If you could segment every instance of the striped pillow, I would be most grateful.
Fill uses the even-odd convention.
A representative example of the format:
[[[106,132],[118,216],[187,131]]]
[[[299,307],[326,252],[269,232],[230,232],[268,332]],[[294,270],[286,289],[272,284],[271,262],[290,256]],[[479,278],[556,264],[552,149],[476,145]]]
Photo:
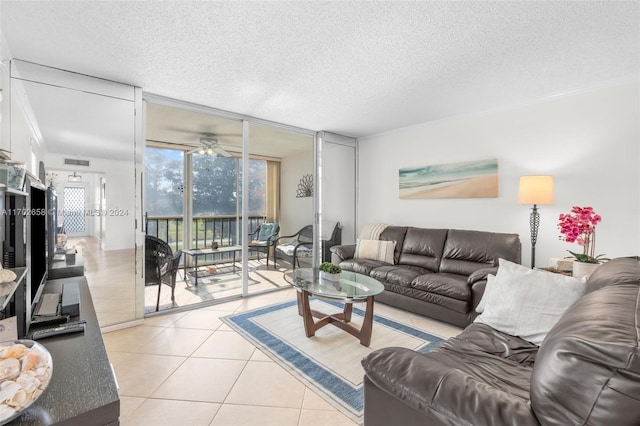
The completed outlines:
[[[368,240],[364,239],[358,239],[354,257],[355,258],[377,260],[392,264],[394,263],[394,253],[396,242],[394,241]]]

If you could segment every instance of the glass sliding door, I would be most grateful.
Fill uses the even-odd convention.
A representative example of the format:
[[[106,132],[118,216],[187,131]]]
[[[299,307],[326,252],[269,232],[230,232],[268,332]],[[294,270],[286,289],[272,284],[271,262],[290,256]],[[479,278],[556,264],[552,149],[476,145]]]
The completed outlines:
[[[320,231],[318,237],[323,243],[319,247],[319,258],[323,261],[331,261],[330,247],[334,245],[355,243],[356,229],[356,139],[321,131],[318,137],[318,147],[319,153],[318,172],[321,177],[319,188],[319,225]],[[337,222],[341,228],[334,233]]]
[[[250,190],[248,195],[249,209],[253,215],[261,215],[263,223],[270,227],[259,237],[262,241],[250,242],[249,293],[253,293],[289,287],[283,279],[283,271],[297,267],[307,267],[312,265],[314,208],[312,189],[310,193],[298,191],[300,184],[313,186],[314,164],[314,139],[312,135],[265,124],[251,123],[249,148],[250,166],[248,177]],[[273,239],[269,241],[269,235],[273,235]],[[269,256],[269,261],[267,266],[267,252]],[[259,229],[264,232],[263,226]]]
[[[191,155],[192,179],[192,195],[191,199],[193,216],[192,225],[192,248],[206,248],[211,247],[212,243],[222,246],[229,246],[238,245],[241,240],[238,231],[238,184],[240,172],[239,167],[239,157],[226,157],[195,153]]]
[[[184,152],[181,150],[162,148],[148,145],[145,149],[145,191],[144,204],[146,233],[168,242],[174,251],[184,248],[183,240],[184,178]]]
[[[169,291],[161,291],[160,310],[212,302],[242,294],[242,202],[242,121],[211,115],[201,108],[182,108],[147,102],[147,143],[156,153],[179,153],[163,159],[146,158],[146,204],[150,206],[154,203],[160,208],[147,211],[147,234],[156,236],[170,244],[173,252],[182,251],[180,266],[176,274],[175,297],[170,300]],[[152,302],[158,287],[146,290],[145,298]],[[147,305],[155,310],[155,303]]]
[[[168,241],[174,253],[182,249],[182,257],[176,280],[175,300],[170,299],[170,291],[162,288],[160,310],[202,304],[209,304],[232,297],[244,296],[290,287],[283,279],[283,271],[296,267],[312,266],[314,241],[314,145],[315,133],[266,122],[254,122],[229,113],[211,111],[207,108],[160,99],[156,104],[150,98],[147,102],[146,123],[147,156],[145,174],[146,233]],[[144,288],[148,314],[155,310],[155,301],[158,293],[156,288]],[[279,254],[276,248],[277,243],[289,247]],[[294,260],[292,248],[301,243]]]

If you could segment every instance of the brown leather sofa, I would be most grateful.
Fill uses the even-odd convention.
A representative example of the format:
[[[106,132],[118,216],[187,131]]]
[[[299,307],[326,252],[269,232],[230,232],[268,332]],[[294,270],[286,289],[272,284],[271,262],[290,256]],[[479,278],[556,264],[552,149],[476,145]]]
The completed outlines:
[[[365,371],[365,400],[364,417],[366,426],[386,426],[391,424],[418,425],[529,426],[547,425],[640,426],[640,263],[634,258],[617,258],[599,267],[587,282],[587,293],[569,308],[547,335],[540,348],[519,338],[501,333],[484,324],[475,323],[467,327],[460,335],[445,342],[439,348],[424,354],[401,348],[385,348],[373,352],[362,360]]]
[[[521,262],[521,243],[517,234],[511,234],[464,230],[442,229],[430,229],[413,227],[389,226],[380,234],[380,240],[395,241],[394,265],[376,260],[354,258],[357,245],[342,245],[332,247],[332,263],[339,264],[343,269],[368,275],[380,281],[386,290],[376,297],[377,301],[464,327],[472,322],[476,315],[475,308],[482,297],[486,283],[486,276],[497,271],[498,259],[502,258],[517,263]]]

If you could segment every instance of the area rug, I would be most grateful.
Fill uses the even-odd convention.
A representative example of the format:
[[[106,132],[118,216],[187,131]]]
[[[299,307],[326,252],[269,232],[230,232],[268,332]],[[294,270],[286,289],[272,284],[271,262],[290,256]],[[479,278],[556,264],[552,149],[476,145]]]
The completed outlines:
[[[296,301],[289,301],[220,318],[230,327],[239,333],[270,357],[347,416],[359,424],[363,424],[363,378],[364,372],[360,363],[361,359],[375,349],[392,346],[406,347],[424,353],[430,351],[442,343],[445,339],[431,335],[412,326],[375,314],[370,348],[362,346],[356,338],[332,325],[328,325],[316,331],[316,335],[310,338],[305,336],[302,318],[298,314]],[[324,313],[336,313],[342,311],[342,304],[318,299],[311,299],[312,308]],[[362,323],[364,311],[354,306],[352,317],[352,323],[359,328]]]

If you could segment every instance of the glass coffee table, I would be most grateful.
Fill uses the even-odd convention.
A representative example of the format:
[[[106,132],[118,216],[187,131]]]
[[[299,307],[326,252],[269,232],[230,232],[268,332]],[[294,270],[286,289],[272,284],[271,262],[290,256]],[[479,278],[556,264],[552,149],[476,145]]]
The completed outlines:
[[[378,281],[370,277],[350,271],[343,271],[340,275],[338,280],[332,280],[322,277],[316,268],[300,268],[285,272],[284,276],[286,281],[292,285],[297,291],[298,312],[302,317],[307,338],[314,336],[316,331],[329,323],[360,339],[360,343],[365,346],[369,346],[372,332],[374,296],[381,293],[384,289],[383,285]],[[309,301],[309,296],[338,301],[344,303],[344,309],[342,313],[330,315],[311,309]],[[365,314],[362,326],[360,330],[350,324],[352,311],[353,303],[365,303]],[[314,317],[320,320],[314,321]]]

